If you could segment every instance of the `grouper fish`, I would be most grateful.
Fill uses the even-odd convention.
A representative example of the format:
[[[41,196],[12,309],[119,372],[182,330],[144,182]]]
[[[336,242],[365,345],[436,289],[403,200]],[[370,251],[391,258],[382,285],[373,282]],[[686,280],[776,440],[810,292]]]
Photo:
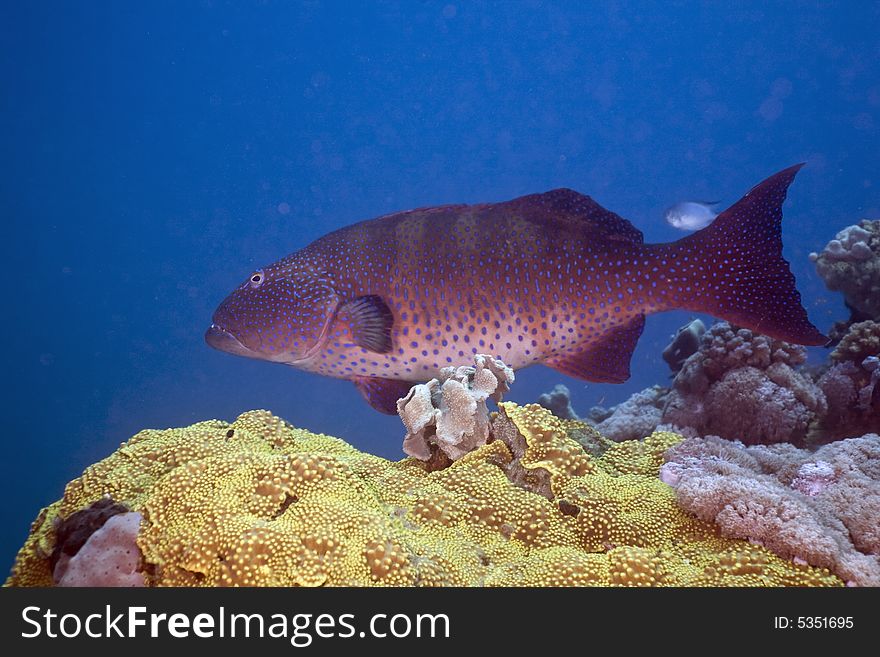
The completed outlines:
[[[707,313],[772,337],[806,345],[824,344],[827,340],[809,321],[781,246],[782,205],[800,164],[765,179],[705,228],[671,243],[645,244],[642,233],[626,220],[573,189],[558,189],[498,203],[428,207],[379,217],[342,228],[253,273],[220,304],[204,337],[210,346],[232,354],[281,363],[319,374],[352,380],[369,403],[381,412],[396,413],[396,402],[413,385],[437,376],[442,367],[472,364],[475,353],[493,354],[515,369],[539,363],[584,381],[621,383],[629,377],[631,356],[649,313],[680,309]]]

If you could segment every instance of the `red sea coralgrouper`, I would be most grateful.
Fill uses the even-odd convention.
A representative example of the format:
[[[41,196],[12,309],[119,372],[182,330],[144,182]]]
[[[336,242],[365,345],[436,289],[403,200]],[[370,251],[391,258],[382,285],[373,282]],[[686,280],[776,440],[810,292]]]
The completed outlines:
[[[423,208],[367,220],[331,233],[283,259],[253,273],[220,304],[205,337],[210,346],[234,354],[281,363],[325,375],[352,380],[374,408],[391,414],[412,384],[433,378],[443,366],[471,364],[475,353],[493,354],[515,369],[540,363],[577,378],[597,382],[621,382],[629,378],[629,363],[647,314],[678,308],[707,313],[776,338],[807,345],[823,344],[826,338],[810,323],[781,248],[781,208],[789,186],[801,164],[775,174],[758,185],[705,228],[672,243],[644,244],[642,233],[629,222],[576,191],[559,189],[500,203]]]

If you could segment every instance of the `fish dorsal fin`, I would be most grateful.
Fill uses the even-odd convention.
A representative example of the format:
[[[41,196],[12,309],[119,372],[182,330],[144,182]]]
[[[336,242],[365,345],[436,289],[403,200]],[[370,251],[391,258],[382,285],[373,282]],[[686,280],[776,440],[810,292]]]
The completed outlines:
[[[391,331],[394,319],[391,311],[384,299],[377,295],[365,295],[344,303],[339,309],[337,316],[337,323],[346,324],[351,334],[352,341],[362,348],[378,353],[388,353],[391,349]]]
[[[382,413],[390,415],[397,414],[397,400],[406,396],[411,388],[416,383],[394,379],[390,379],[375,377],[354,377],[353,382],[366,401],[376,410]]]
[[[592,382],[605,383],[622,383],[630,377],[630,361],[637,342],[644,328],[645,315],[638,315],[627,323],[610,330],[600,341],[575,354],[568,354],[544,362],[547,366],[572,377]]]
[[[525,196],[498,205],[507,206],[507,210],[518,212],[527,218],[552,224],[576,224],[576,230],[598,238],[635,244],[643,244],[643,233],[622,217],[604,208],[590,197],[566,188],[560,188],[543,193]]]

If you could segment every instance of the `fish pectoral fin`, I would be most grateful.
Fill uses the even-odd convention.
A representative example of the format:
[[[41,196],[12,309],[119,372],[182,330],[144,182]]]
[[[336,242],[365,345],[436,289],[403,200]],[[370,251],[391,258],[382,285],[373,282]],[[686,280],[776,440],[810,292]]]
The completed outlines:
[[[411,388],[416,383],[394,379],[390,379],[375,377],[354,377],[353,382],[366,401],[376,410],[382,413],[390,415],[397,414],[397,400],[406,396]]]
[[[376,353],[388,353],[392,350],[391,330],[393,326],[394,318],[389,307],[382,297],[375,295],[368,295],[358,297],[344,303],[339,310],[338,317],[340,321],[347,324],[351,332],[353,342],[363,348]]]
[[[641,314],[633,318],[627,323],[611,329],[603,339],[580,352],[563,356],[545,361],[546,365],[564,374],[586,381],[604,383],[622,383],[630,377],[630,363],[633,352],[644,327],[645,316]]]

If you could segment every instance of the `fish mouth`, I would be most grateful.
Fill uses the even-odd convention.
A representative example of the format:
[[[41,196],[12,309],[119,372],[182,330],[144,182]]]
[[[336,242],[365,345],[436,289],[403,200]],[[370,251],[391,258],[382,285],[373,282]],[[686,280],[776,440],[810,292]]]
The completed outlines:
[[[205,333],[205,341],[208,345],[217,350],[237,355],[248,357],[254,357],[253,351],[244,345],[230,333],[221,327],[212,323]]]
[[[315,345],[299,358],[295,358],[289,353],[266,354],[246,346],[230,332],[213,322],[204,334],[205,342],[211,347],[220,351],[249,358],[264,360],[296,366],[310,359],[320,350],[327,332],[327,324],[323,329],[322,333]]]

